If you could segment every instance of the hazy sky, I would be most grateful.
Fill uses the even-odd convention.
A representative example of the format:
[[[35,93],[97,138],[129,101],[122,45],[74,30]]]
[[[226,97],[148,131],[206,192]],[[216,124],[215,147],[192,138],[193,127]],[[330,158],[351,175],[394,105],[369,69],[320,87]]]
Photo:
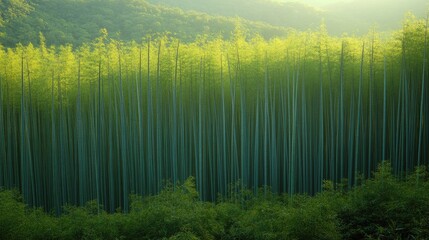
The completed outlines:
[[[367,2],[373,4],[378,4],[383,3],[381,4],[397,5],[414,6],[416,6],[426,8],[429,6],[428,4],[429,2],[428,0],[392,0],[388,1],[384,0],[370,0],[372,1],[364,0],[277,0],[275,1],[288,2],[299,2],[304,3],[315,6],[320,7],[326,6],[335,3],[353,2],[357,3],[362,2]]]
[[[337,2],[346,2],[346,0],[296,0],[294,1],[301,2],[310,4],[319,5],[324,5]]]
[[[277,1],[288,2],[298,2],[305,3],[311,5],[322,6],[338,2],[349,2],[353,0],[279,0]]]

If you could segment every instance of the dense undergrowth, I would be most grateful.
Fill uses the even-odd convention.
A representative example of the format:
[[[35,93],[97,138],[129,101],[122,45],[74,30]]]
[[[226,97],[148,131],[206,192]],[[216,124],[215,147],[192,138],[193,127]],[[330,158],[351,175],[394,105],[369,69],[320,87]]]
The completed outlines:
[[[429,235],[429,187],[428,174],[424,168],[418,168],[414,173],[399,179],[391,174],[391,165],[386,163],[374,173],[373,178],[362,181],[360,185],[351,189],[346,186],[326,181],[324,185],[324,191],[312,197],[303,195],[279,195],[261,191],[257,196],[241,188],[234,187],[230,197],[223,198],[216,203],[198,201],[198,193],[195,187],[194,179],[190,178],[183,183],[175,186],[168,183],[160,194],[144,198],[137,196],[131,197],[131,212],[125,215],[119,210],[113,214],[105,213],[95,201],[89,202],[83,207],[66,206],[62,215],[58,217],[46,213],[41,209],[28,208],[18,191],[4,190],[0,191],[0,239],[7,239],[423,239]]]

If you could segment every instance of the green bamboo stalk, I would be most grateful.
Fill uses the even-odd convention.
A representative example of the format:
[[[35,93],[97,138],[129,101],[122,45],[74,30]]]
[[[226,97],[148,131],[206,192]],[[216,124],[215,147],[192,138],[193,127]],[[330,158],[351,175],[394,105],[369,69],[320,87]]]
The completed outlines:
[[[176,94],[177,84],[178,66],[179,50],[180,42],[177,43],[176,54],[175,62],[174,77],[174,81],[172,85],[173,96],[172,100],[173,114],[173,119],[172,140],[172,163],[173,183],[175,187],[178,179],[177,174],[178,170],[177,163],[178,165],[177,152],[177,125],[178,127],[177,118],[177,92]]]
[[[20,157],[21,163],[21,177],[22,191],[23,195],[26,199],[31,198],[30,188],[29,183],[27,172],[27,168],[28,166],[26,148],[27,147],[26,142],[26,116],[25,99],[24,76],[24,50],[22,50],[21,63],[21,147],[20,151],[21,155]]]
[[[52,98],[51,109],[51,115],[52,133],[51,137],[52,143],[51,142],[52,148],[51,152],[52,164],[53,164],[52,168],[53,174],[52,183],[52,187],[53,197],[53,205],[55,209],[57,215],[61,213],[60,209],[62,201],[61,187],[61,182],[59,174],[58,158],[57,145],[56,122],[55,99],[54,91],[55,85],[55,73],[53,70],[52,75],[52,88],[51,94]]]
[[[357,165],[359,161],[359,155],[360,151],[359,148],[361,141],[360,142],[361,124],[362,116],[360,115],[363,115],[362,110],[362,101],[363,81],[364,62],[365,50],[365,44],[363,41],[362,46],[361,60],[360,67],[359,88],[358,92],[358,96],[357,119],[356,127],[355,142],[355,157],[354,162],[355,166],[353,170],[358,171],[358,169]],[[355,183],[356,181],[358,179],[355,179]],[[363,154],[360,155],[363,156]]]
[[[276,131],[277,133],[276,123],[277,119],[276,118],[276,101],[275,103],[276,97],[275,91],[276,87],[275,82],[274,83],[272,92],[271,107],[271,126],[270,157],[270,162],[271,188],[274,194],[275,193],[279,193],[278,180],[278,167],[277,148]]]
[[[98,63],[98,102],[97,111],[98,109],[97,116],[97,123],[98,127],[97,132],[97,160],[95,168],[96,188],[96,197],[97,205],[99,205],[103,202],[102,199],[100,199],[102,195],[100,194],[101,190],[101,179],[100,181],[101,170],[102,152],[101,148],[102,148],[101,144],[102,138],[101,140],[102,128],[102,113],[101,115],[102,108],[101,110],[102,102],[102,94],[101,87],[102,83],[101,74],[101,58]],[[97,208],[98,214],[100,214],[100,208]]]
[[[60,177],[60,189],[61,195],[60,206],[61,206],[67,203],[68,195],[67,193],[68,189],[66,175],[67,170],[65,164],[67,161],[67,157],[65,151],[66,144],[64,129],[65,131],[65,120],[63,106],[63,94],[61,86],[61,77],[58,72],[57,78],[58,100],[58,144],[59,148],[58,165]]]
[[[310,177],[308,173],[309,168],[308,165],[308,150],[309,152],[308,145],[308,139],[307,135],[308,131],[307,117],[306,114],[308,110],[307,109],[306,96],[305,91],[306,87],[306,57],[307,59],[306,50],[306,44],[304,50],[304,59],[302,65],[303,70],[302,71],[301,83],[302,81],[301,93],[300,118],[301,116],[300,123],[299,132],[298,137],[301,138],[300,143],[301,141],[300,151],[298,151],[300,155],[299,165],[300,171],[299,169],[300,175],[300,187],[299,192],[308,193],[309,188],[310,184],[308,182]]]
[[[281,82],[282,86],[281,87],[281,96],[283,128],[283,134],[284,138],[283,143],[283,167],[282,171],[283,179],[282,188],[283,186],[282,192],[288,192],[288,177],[289,168],[288,170],[290,160],[289,155],[290,157],[290,150],[289,146],[290,138],[290,117],[289,119],[290,113],[290,77],[289,54],[289,50],[287,50],[286,55],[285,72],[285,76],[284,81]],[[259,99],[259,88],[258,93],[257,99]],[[286,83],[286,86],[282,85]]]
[[[329,147],[330,145],[329,154],[330,152],[329,157],[330,160],[328,166],[329,164],[329,179],[334,180],[335,178],[335,147],[334,138],[335,140],[335,135],[334,114],[333,100],[332,87],[332,81],[331,64],[329,52],[328,48],[328,44],[326,48],[326,49],[328,65],[329,81],[329,117],[330,121],[329,125],[330,133],[329,139],[330,139]]]
[[[204,66],[203,58],[200,59],[199,72],[199,84],[198,105],[198,147],[197,151],[198,153],[198,157],[195,165],[196,167],[196,185],[198,192],[202,193],[203,189],[203,170],[202,166],[203,162],[203,111],[202,101],[203,95],[203,70]]]
[[[368,125],[369,125],[368,130],[368,158],[367,175],[370,176],[372,167],[372,160],[373,152],[372,147],[373,143],[372,139],[373,133],[373,95],[374,73],[374,69],[373,71],[374,65],[374,31],[373,34],[371,42],[371,49],[370,66],[370,70],[369,91],[369,105],[368,110],[369,108]]]
[[[35,144],[33,144],[34,141],[31,141],[32,136],[35,129],[33,129],[33,125],[37,126],[35,123],[37,119],[36,116],[33,116],[32,97],[31,92],[32,94],[31,82],[32,84],[31,77],[31,73],[30,69],[29,60],[30,56],[27,55],[26,60],[26,67],[28,86],[28,99],[26,105],[28,109],[26,112],[27,116],[26,117],[27,121],[25,125],[25,139],[27,148],[28,160],[27,173],[29,177],[31,192],[31,196],[28,202],[33,206],[38,206],[38,199],[40,195],[36,190],[36,185],[37,183],[33,180],[35,179],[34,164],[33,148]],[[38,140],[34,142],[37,144]]]
[[[127,139],[126,128],[127,130],[126,122],[125,103],[123,91],[122,71],[122,67],[121,50],[119,43],[117,47],[118,53],[118,69],[119,91],[119,112],[120,117],[121,147],[122,174],[122,188],[123,202],[124,212],[128,212],[129,208],[128,196],[129,192],[129,182],[128,169],[127,148]]]
[[[396,135],[395,148],[394,146],[395,152],[394,157],[395,173],[399,175],[399,170],[403,169],[402,168],[402,162],[400,162],[402,159],[401,155],[402,153],[401,136],[400,132],[401,120],[401,104],[403,96],[402,94],[403,92],[402,90],[403,86],[404,64],[404,59],[405,57],[403,49],[402,51],[401,68],[400,72],[398,88],[398,97],[396,115]]]
[[[205,168],[208,179],[205,188],[209,190],[205,190],[206,199],[211,200],[215,199],[217,191],[217,179],[214,177],[217,177],[217,162],[219,162],[219,158],[217,157],[218,149],[218,145],[216,139],[219,139],[218,134],[218,116],[216,100],[214,88],[209,87],[208,91],[209,96],[207,100],[208,104],[210,107],[206,114],[209,116],[216,116],[211,118],[206,118],[206,127],[209,131],[207,133],[206,142],[207,146],[213,146],[207,148],[207,159]],[[211,68],[209,64],[208,74],[207,79],[210,79]]]
[[[44,155],[41,150],[42,149],[41,144],[45,142],[40,131],[40,126],[41,122],[40,117],[40,110],[36,99],[30,109],[32,113],[31,114],[29,119],[31,119],[30,132],[29,130],[30,135],[28,138],[28,143],[32,143],[30,153],[31,151],[31,168],[33,176],[32,178],[34,190],[34,206],[39,206],[47,210],[45,195],[46,196],[45,188],[43,185],[44,172],[43,163],[40,159],[44,159]]]
[[[238,82],[240,83],[240,117],[241,121],[240,126],[240,140],[241,144],[240,148],[241,162],[241,172],[240,176],[241,182],[241,188],[247,188],[249,183],[249,156],[248,151],[249,151],[248,147],[249,141],[248,139],[247,118],[246,95],[244,85],[245,84],[243,79],[240,74],[238,78]],[[237,68],[239,72],[239,67],[237,67]]]
[[[156,192],[160,191],[161,183],[163,176],[162,171],[164,167],[163,160],[162,155],[163,157],[162,144],[162,125],[163,121],[162,114],[162,92],[160,79],[161,75],[160,76],[161,68],[161,48],[162,42],[160,39],[158,47],[157,69],[156,76],[156,163],[157,167],[156,174]]]
[[[292,157],[293,150],[292,149],[293,137],[292,133],[293,133],[293,108],[293,89],[291,95],[291,74],[294,75],[294,73],[291,73],[291,69],[289,61],[289,49],[287,52],[287,84],[286,82],[287,88],[287,112],[288,126],[287,126],[289,131],[288,138],[288,147],[287,149],[289,150],[287,154],[288,159],[287,166],[287,170],[288,170],[285,174],[285,176],[289,176],[287,178],[287,191],[290,195],[291,193],[291,189],[292,183],[291,185],[292,177],[291,171],[292,162],[294,159]],[[293,75],[292,84],[294,83],[294,77]]]
[[[178,166],[180,167],[180,171],[179,178],[181,181],[185,180],[188,176],[188,174],[186,170],[186,163],[185,159],[189,159],[187,156],[186,146],[187,146],[185,139],[186,138],[185,133],[184,100],[184,91],[182,81],[182,71],[183,65],[182,60],[180,64],[179,75],[179,85],[180,89],[179,94],[179,140],[180,138],[179,145],[179,159]]]
[[[386,132],[387,124],[386,120],[387,114],[387,79],[386,60],[386,56],[384,56],[384,68],[383,95],[383,134],[382,139],[383,137],[382,144],[382,164],[384,164],[386,151]]]
[[[349,136],[347,140],[348,144],[348,154],[347,158],[348,158],[347,166],[348,172],[347,176],[348,180],[348,188],[351,189],[351,188],[356,182],[356,169],[353,168],[354,148],[353,150],[355,137],[354,138],[355,130],[355,109],[354,111],[355,103],[355,79],[353,74],[352,85],[351,95],[350,106],[349,124],[349,132],[348,134]],[[353,174],[355,174],[354,176],[353,178]]]
[[[233,100],[232,103],[232,119],[231,117],[232,125],[232,132],[231,145],[232,143],[231,152],[232,153],[231,160],[231,168],[232,172],[231,177],[231,183],[236,183],[240,178],[239,162],[238,149],[237,129],[239,129],[239,126],[237,126],[237,119],[239,116],[239,111],[236,110],[236,92],[237,90],[236,85],[239,84],[239,77],[241,77],[240,72],[240,58],[238,45],[236,45],[236,52],[237,62],[235,68],[235,78],[233,83],[230,77],[231,95]],[[234,189],[236,195],[239,189]]]
[[[194,161],[189,161],[187,168],[189,173],[191,173],[197,178],[198,171],[197,164],[198,159],[199,155],[198,150],[198,124],[197,126],[198,115],[195,110],[199,108],[195,102],[196,101],[189,101],[190,108],[189,111],[190,111],[189,115],[190,119],[189,124],[189,143],[190,158]],[[188,96],[189,99],[192,99],[198,96],[193,96],[194,83],[195,79],[194,78],[196,74],[194,72],[194,67],[191,63],[190,73],[191,72]],[[197,179],[194,180],[197,182]]]
[[[254,160],[253,165],[254,169],[253,174],[254,179],[253,182],[253,190],[256,195],[258,193],[259,181],[259,160],[260,162],[259,145],[260,124],[259,115],[260,115],[259,104],[260,100],[259,99],[260,95],[260,91],[258,88],[257,92],[256,101],[255,119],[256,118],[255,122],[254,139]]]
[[[280,98],[281,122],[279,119],[279,125],[281,125],[282,129],[282,133],[284,137],[283,141],[280,141],[279,145],[283,150],[282,154],[281,152],[279,156],[280,158],[281,156],[282,163],[279,162],[281,171],[280,172],[281,192],[287,192],[287,183],[286,179],[287,173],[287,160],[288,162],[287,155],[287,122],[287,106],[285,92],[285,87],[284,85],[286,81],[286,79],[283,80],[285,81],[281,81],[280,85]]]
[[[340,61],[340,97],[339,101],[338,120],[338,131],[337,146],[339,149],[339,157],[338,155],[336,159],[337,161],[336,168],[339,173],[339,179],[337,177],[337,180],[341,180],[344,178],[343,172],[344,166],[343,168],[344,160],[344,120],[344,66],[344,54],[345,42],[343,41],[342,43]],[[338,168],[338,164],[339,166],[339,171]]]
[[[425,81],[426,75],[425,77],[426,72],[427,58],[427,40],[428,24],[429,14],[426,18],[425,30],[424,41],[423,65],[422,70],[422,78],[421,89],[420,110],[419,131],[418,155],[417,160],[417,166],[421,165],[422,138],[423,130],[423,113],[424,105]],[[417,174],[417,182],[419,177]]]
[[[402,54],[401,71],[399,87],[399,94],[398,92],[399,97],[398,101],[397,118],[397,152],[396,156],[397,160],[397,173],[402,172],[403,170],[403,165],[404,157],[404,127],[405,123],[404,114],[405,116],[404,109],[404,105],[405,99],[404,101],[405,96],[404,96],[406,76],[405,59],[405,39],[403,39],[402,46]]]
[[[112,60],[108,54],[107,69],[107,78],[109,85],[109,95],[114,97],[112,98],[107,98],[107,114],[108,122],[105,124],[108,128],[107,136],[108,152],[108,172],[107,174],[109,182],[109,200],[107,204],[109,212],[114,212],[118,206],[118,200],[120,193],[118,193],[119,185],[116,180],[117,176],[115,173],[117,170],[115,159],[118,159],[116,149],[118,149],[117,144],[114,140],[114,136],[116,131],[115,127],[116,119],[117,114],[115,114],[116,105],[115,83],[112,72],[111,65]]]
[[[109,78],[105,78],[103,74],[103,67],[107,69],[109,68],[109,64],[103,65],[103,51],[101,51],[99,58],[99,79],[100,83],[99,96],[100,104],[99,108],[100,124],[99,128],[100,134],[99,138],[100,140],[100,148],[99,152],[100,160],[100,188],[100,205],[107,208],[109,201],[110,196],[109,195],[110,190],[109,187],[110,186],[108,158],[109,157],[107,153],[109,151],[108,144],[108,133],[107,129],[109,125],[109,119],[105,120],[109,110],[107,106],[106,107],[107,102],[105,99],[105,92],[106,81]]]
[[[319,171],[317,177],[319,180],[316,191],[317,190],[318,191],[322,190],[322,182],[324,175],[324,121],[324,117],[323,84],[323,77],[322,56],[322,49],[321,40],[319,43],[319,77],[320,87],[319,92],[320,96],[319,101],[319,134],[318,155],[318,160],[317,167]]]
[[[0,180],[0,186],[8,186],[9,182],[8,170],[6,150],[6,136],[4,128],[5,125],[4,112],[5,111],[3,105],[4,105],[3,92],[3,77],[1,73],[0,75],[0,159],[4,160],[0,162],[0,174],[1,172]]]
[[[85,147],[86,146],[85,142],[83,125],[83,121],[82,112],[83,114],[81,95],[82,95],[81,86],[81,62],[79,58],[78,63],[78,93],[77,97],[76,116],[77,146],[78,170],[79,168],[79,204],[82,205],[88,201],[86,197],[87,189],[86,191],[87,185],[87,173]]]
[[[263,127],[264,134],[263,161],[263,177],[264,197],[267,193],[268,179],[268,134],[269,128],[268,130],[269,116],[269,109],[268,88],[268,80],[269,76],[268,63],[268,55],[266,51],[265,64],[265,68],[264,89],[264,129]]]
[[[136,178],[138,174],[138,143],[138,137],[139,133],[138,124],[138,111],[134,111],[137,109],[137,97],[134,90],[138,87],[138,83],[134,84],[131,82],[130,77],[135,76],[134,83],[138,78],[138,72],[130,72],[135,71],[134,69],[130,71],[129,66],[133,66],[133,60],[129,61],[124,55],[124,67],[126,76],[124,82],[124,87],[128,87],[127,88],[124,93],[128,93],[125,98],[126,106],[129,109],[126,112],[128,128],[127,129],[127,138],[128,146],[127,153],[128,151],[127,157],[129,160],[128,164],[129,180],[129,189],[130,193],[136,193],[138,184]]]
[[[226,119],[225,98],[224,82],[223,75],[223,60],[221,55],[220,64],[221,67],[220,72],[221,92],[222,118],[221,122],[222,122],[222,166],[219,170],[220,170],[220,177],[222,182],[221,187],[221,193],[225,195],[227,188],[227,181],[228,183],[227,174],[227,138]]]
[[[301,118],[300,123],[300,130],[301,134],[298,135],[301,140],[301,144],[299,153],[301,158],[299,162],[301,175],[300,183],[301,187],[299,192],[312,194],[309,192],[311,188],[309,171],[311,170],[308,163],[309,159],[308,136],[307,108],[306,95],[306,84],[307,62],[307,49],[308,39],[304,39],[304,56],[302,62],[302,74],[301,80],[302,84],[301,93],[301,104],[300,108],[301,112],[300,114]]]
[[[294,71],[292,87],[292,116],[293,120],[292,121],[292,126],[291,149],[291,154],[289,172],[290,179],[289,182],[290,187],[289,188],[289,195],[292,196],[296,193],[296,179],[295,174],[297,169],[296,166],[296,162],[298,162],[297,145],[298,133],[297,135],[298,107],[298,82],[300,70],[298,65]]]
[[[237,160],[238,156],[237,155],[236,134],[236,117],[235,104],[236,106],[235,99],[236,95],[235,82],[232,81],[231,62],[230,63],[229,55],[227,55],[228,71],[229,78],[230,82],[230,86],[231,106],[231,128],[230,149],[230,173],[228,182],[233,183],[237,181]]]
[[[148,165],[147,169],[148,181],[147,188],[149,193],[154,193],[155,189],[153,185],[154,181],[154,172],[155,172],[153,152],[153,125],[152,120],[153,116],[152,101],[152,93],[150,73],[150,48],[151,42],[150,37],[147,41],[147,97],[147,159]]]
[[[138,72],[134,68],[133,59],[128,59],[127,56],[124,56],[124,65],[126,76],[124,83],[124,86],[129,88],[125,92],[127,93],[126,104],[128,108],[128,112],[126,112],[128,126],[127,131],[128,152],[127,157],[129,161],[127,165],[129,174],[129,189],[130,193],[138,193],[139,182],[137,181],[139,165],[139,140],[138,117],[138,111],[134,110],[138,108],[137,94],[135,90],[139,88],[138,79]],[[135,78],[133,83],[130,79],[131,76]]]
[[[138,191],[139,194],[144,195],[145,193],[145,189],[144,185],[145,179],[145,169],[144,146],[144,142],[143,111],[142,107],[143,103],[142,97],[143,87],[142,81],[143,83],[142,60],[142,47],[140,44],[139,51],[139,59],[138,82],[136,83],[136,87],[138,118],[138,126],[139,130],[138,141],[139,143],[137,153],[138,151],[138,170],[139,176],[137,180],[139,184]]]
[[[19,174],[14,173],[16,162],[18,158],[13,156],[14,150],[12,143],[14,142],[13,139],[15,135],[12,134],[14,129],[14,121],[11,120],[13,115],[14,109],[12,104],[6,104],[6,123],[5,127],[6,133],[6,142],[7,146],[6,149],[6,153],[7,165],[13,167],[9,167],[8,172],[8,184],[5,186],[10,188],[19,186],[19,180],[16,178],[20,178]],[[9,84],[7,81],[5,85],[6,99],[6,103],[11,103],[10,89]],[[8,72],[6,67],[5,72],[6,79],[8,76]]]
[[[215,199],[218,192],[217,178],[218,174],[217,167],[219,164],[217,163],[219,158],[217,154],[218,146],[217,140],[219,139],[218,133],[219,119],[218,109],[215,89],[210,83],[212,76],[211,74],[213,70],[209,63],[207,79],[209,87],[208,91],[211,97],[208,101],[210,106],[209,111],[206,111],[207,116],[216,116],[212,118],[206,118],[206,127],[209,131],[207,133],[207,141],[206,146],[214,146],[207,148],[207,153],[208,155],[205,170],[206,168],[206,174],[208,174],[209,178],[205,187],[209,190],[206,191],[207,196],[206,199],[212,201]]]

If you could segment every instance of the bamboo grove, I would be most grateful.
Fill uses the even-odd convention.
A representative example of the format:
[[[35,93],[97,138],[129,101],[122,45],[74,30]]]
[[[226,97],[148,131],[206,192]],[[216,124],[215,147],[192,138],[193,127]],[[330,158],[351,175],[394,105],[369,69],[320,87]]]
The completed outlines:
[[[403,29],[386,39],[373,30],[365,37],[330,37],[322,25],[319,32],[291,32],[287,38],[267,41],[259,37],[248,38],[239,29],[231,40],[208,40],[203,36],[192,43],[180,43],[177,39],[161,38],[125,43],[110,39],[105,31],[93,42],[75,49],[70,46],[46,47],[42,35],[40,47],[19,45],[15,48],[0,49],[0,187],[20,188],[27,203],[60,212],[64,204],[81,205],[94,198],[109,211],[129,210],[129,194],[155,195],[168,179],[173,185],[193,175],[202,200],[214,200],[220,195],[229,195],[236,184],[262,195],[266,190],[278,193],[315,193],[321,190],[324,179],[342,183],[340,187],[348,188],[358,183],[361,178],[369,177],[379,163],[390,160],[397,176],[404,176],[417,166],[429,164],[429,113],[426,22],[409,17],[405,20]]]

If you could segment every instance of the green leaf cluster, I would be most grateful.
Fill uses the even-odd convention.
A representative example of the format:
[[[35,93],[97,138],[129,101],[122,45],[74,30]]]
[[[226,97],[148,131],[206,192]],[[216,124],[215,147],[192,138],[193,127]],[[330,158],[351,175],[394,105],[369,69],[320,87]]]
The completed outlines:
[[[224,197],[222,201],[217,203],[202,202],[196,198],[196,191],[193,177],[180,184],[175,185],[168,183],[159,194],[143,198],[136,195],[132,196],[131,212],[127,214],[120,213],[106,214],[93,200],[82,207],[66,206],[63,214],[58,217],[48,214],[39,209],[30,208],[23,203],[20,195],[16,191],[0,190],[0,238],[5,239],[411,239],[423,239],[428,235],[429,223],[427,217],[429,213],[428,172],[423,168],[419,168],[405,179],[400,180],[391,173],[392,169],[389,163],[386,163],[375,172],[375,177],[348,191],[327,190],[313,197],[302,195],[278,195],[270,193],[266,195],[252,195],[238,201],[236,197],[230,198]]]

